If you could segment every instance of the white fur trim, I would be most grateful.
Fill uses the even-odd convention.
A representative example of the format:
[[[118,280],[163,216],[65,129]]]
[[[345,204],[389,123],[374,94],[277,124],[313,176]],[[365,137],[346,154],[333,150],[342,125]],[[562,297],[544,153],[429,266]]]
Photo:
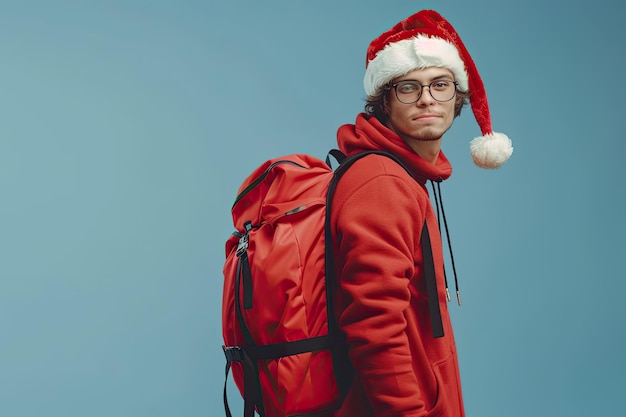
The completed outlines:
[[[441,67],[449,69],[453,74],[461,91],[468,91],[468,76],[463,62],[455,46],[451,43],[441,38],[421,35],[392,43],[384,47],[367,66],[364,79],[364,88],[368,96],[374,95],[380,88],[390,81],[413,70],[431,67]]]
[[[470,150],[474,163],[481,168],[492,169],[500,168],[512,155],[513,149],[511,140],[505,134],[493,132],[476,138],[470,142]]]

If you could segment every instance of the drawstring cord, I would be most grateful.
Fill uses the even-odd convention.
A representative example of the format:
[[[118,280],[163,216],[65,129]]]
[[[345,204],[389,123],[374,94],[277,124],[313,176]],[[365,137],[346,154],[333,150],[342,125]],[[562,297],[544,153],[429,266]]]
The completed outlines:
[[[440,185],[443,179],[439,177],[435,180],[431,181],[437,214],[437,218],[440,234],[441,232],[441,217],[443,217],[443,222],[446,234],[446,238],[448,245],[451,261],[454,277],[457,300],[459,307],[461,304],[461,300],[457,274],[455,264],[446,217],[441,194],[441,189]],[[444,278],[446,289],[445,288],[447,300],[450,301],[451,299],[448,288],[447,276],[444,263]],[[435,181],[437,183],[437,187],[435,190]]]

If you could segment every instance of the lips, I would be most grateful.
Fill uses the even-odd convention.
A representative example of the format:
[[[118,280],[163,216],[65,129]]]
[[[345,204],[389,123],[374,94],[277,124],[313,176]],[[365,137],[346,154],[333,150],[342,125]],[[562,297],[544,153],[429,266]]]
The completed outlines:
[[[412,118],[412,120],[423,121],[427,121],[434,120],[441,117],[440,115],[432,113],[427,113],[425,114],[421,114],[416,116]]]

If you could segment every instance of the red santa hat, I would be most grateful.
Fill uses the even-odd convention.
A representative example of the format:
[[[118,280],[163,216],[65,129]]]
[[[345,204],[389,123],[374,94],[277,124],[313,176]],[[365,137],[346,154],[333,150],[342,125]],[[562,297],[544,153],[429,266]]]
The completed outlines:
[[[364,82],[365,90],[368,96],[376,95],[390,81],[413,70],[431,67],[441,67],[449,69],[453,74],[460,90],[470,93],[470,105],[483,135],[470,141],[470,151],[475,164],[483,168],[497,169],[508,160],[513,151],[512,142],[506,135],[492,131],[491,118],[484,86],[473,60],[452,25],[434,10],[422,10],[400,22],[371,42],[368,49]]]

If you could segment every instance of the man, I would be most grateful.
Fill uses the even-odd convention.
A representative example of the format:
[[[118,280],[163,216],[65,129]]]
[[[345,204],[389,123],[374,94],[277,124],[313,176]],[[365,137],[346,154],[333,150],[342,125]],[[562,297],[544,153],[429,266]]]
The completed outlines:
[[[338,129],[338,147],[348,155],[369,150],[385,151],[398,157],[410,172],[387,156],[369,155],[357,161],[339,182],[332,206],[332,228],[338,280],[336,304],[337,320],[348,341],[350,358],[355,370],[355,377],[342,407],[334,415],[338,417],[381,417],[464,416],[457,354],[447,307],[447,288],[438,216],[428,196],[427,183],[438,184],[451,175],[451,165],[441,150],[443,136],[468,99],[484,136],[471,142],[471,153],[476,164],[485,168],[496,168],[502,165],[512,153],[511,142],[506,136],[492,131],[485,92],[476,67],[453,27],[436,12],[426,10],[409,17],[375,39],[369,46],[364,84],[368,98],[364,113],[357,116],[355,125],[344,125]],[[435,274],[428,273],[431,264]]]

